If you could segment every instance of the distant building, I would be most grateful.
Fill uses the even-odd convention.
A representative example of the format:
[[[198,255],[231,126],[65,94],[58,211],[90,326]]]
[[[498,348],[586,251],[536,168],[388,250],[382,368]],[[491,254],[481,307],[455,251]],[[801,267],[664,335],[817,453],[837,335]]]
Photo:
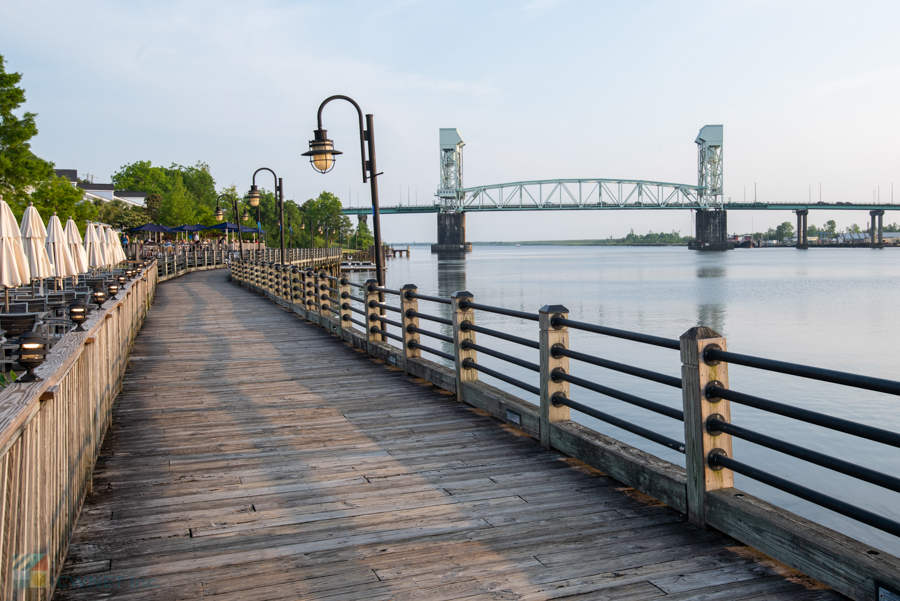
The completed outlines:
[[[77,170],[71,169],[56,169],[55,172],[57,176],[66,178],[74,185],[83,190],[84,198],[91,201],[101,200],[107,202],[114,200],[119,200],[129,205],[136,206],[144,206],[147,195],[147,192],[137,191],[116,191],[114,184],[88,183],[78,182]]]

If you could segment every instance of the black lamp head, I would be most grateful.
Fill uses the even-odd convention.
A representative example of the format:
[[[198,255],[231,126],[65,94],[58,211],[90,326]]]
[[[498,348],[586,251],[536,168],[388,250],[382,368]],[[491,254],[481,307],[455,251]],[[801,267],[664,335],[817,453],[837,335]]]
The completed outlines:
[[[37,332],[30,331],[24,334],[19,337],[18,363],[27,369],[27,373],[19,378],[18,381],[23,382],[34,382],[43,380],[34,374],[34,369],[43,363],[48,352],[48,340]]]
[[[250,189],[245,197],[251,206],[256,207],[260,205],[260,201],[261,195],[256,185],[252,184]]]
[[[335,150],[333,144],[332,140],[327,138],[327,130],[321,129],[314,130],[314,139],[309,142],[310,150],[301,156],[308,156],[312,167],[321,173],[326,173],[333,169],[336,156],[342,154],[342,152]]]

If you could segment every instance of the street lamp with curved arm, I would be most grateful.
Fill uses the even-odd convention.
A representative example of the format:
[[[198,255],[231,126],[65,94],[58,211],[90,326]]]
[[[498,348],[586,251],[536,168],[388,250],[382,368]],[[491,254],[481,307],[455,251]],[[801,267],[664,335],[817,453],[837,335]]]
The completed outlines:
[[[359,116],[359,120],[361,155],[363,182],[369,182],[373,209],[373,222],[375,251],[376,277],[379,287],[384,287],[384,260],[381,236],[379,204],[378,199],[377,176],[382,174],[377,172],[375,156],[373,114],[365,114],[365,127],[362,111],[358,104],[351,98],[341,95],[335,95],[324,100],[318,109],[317,118],[318,129],[314,130],[314,139],[309,142],[310,150],[302,155],[310,157],[310,162],[315,170],[325,174],[334,167],[335,156],[343,153],[334,149],[333,142],[327,138],[327,132],[322,126],[322,113],[325,106],[333,100],[345,100],[354,106]],[[368,149],[368,160],[365,156]]]
[[[216,207],[214,215],[216,220],[221,222],[224,218],[224,212],[220,206],[219,201],[223,198],[227,198],[232,201],[235,218],[238,226],[238,236],[240,255],[240,260],[243,261],[242,227],[240,223],[240,216],[237,198],[227,193],[218,196],[216,200]]]
[[[281,265],[285,264],[285,257],[284,220],[283,179],[277,176],[273,170],[267,167],[263,167],[256,170],[253,174],[251,187],[246,196],[252,207],[258,207],[260,203],[260,193],[255,183],[255,177],[261,171],[267,171],[271,173],[275,179],[275,195],[277,204],[279,211],[279,224],[281,225],[280,248]]]

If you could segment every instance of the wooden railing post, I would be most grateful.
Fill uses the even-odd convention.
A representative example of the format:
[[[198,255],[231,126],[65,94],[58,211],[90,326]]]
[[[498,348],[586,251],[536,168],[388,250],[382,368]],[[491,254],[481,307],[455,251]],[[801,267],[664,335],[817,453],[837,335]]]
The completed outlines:
[[[323,292],[322,287],[325,281],[321,276],[320,272],[316,270],[314,273],[314,287],[315,295],[314,297],[315,301],[318,305],[317,311],[320,317],[319,324],[323,325],[322,317],[327,315],[328,313],[325,302],[321,297],[323,296]]]
[[[713,381],[721,388],[728,388],[728,365],[717,361],[707,362],[702,355],[706,348],[727,350],[726,339],[710,328],[695,326],[680,336],[680,348],[682,364],[682,381],[687,481],[687,510],[689,522],[701,528],[706,528],[706,491],[733,487],[733,471],[717,467],[710,467],[708,457],[714,453],[733,457],[731,436],[720,432],[710,432],[705,424],[712,415],[723,422],[730,422],[730,402],[724,399],[709,399],[705,393],[706,386]]]
[[[460,303],[467,300],[471,301],[474,296],[468,291],[458,291],[451,295],[452,326],[453,332],[457,400],[464,401],[463,382],[474,382],[478,380],[478,373],[476,369],[463,365],[467,359],[477,363],[477,355],[475,350],[463,348],[463,342],[476,343],[475,331],[462,329],[465,324],[474,324],[474,310],[461,307]]]
[[[326,299],[331,297],[330,292],[326,288],[331,281],[326,278],[327,273],[323,270],[321,271],[317,271],[318,284],[317,289],[318,298],[320,303],[320,312],[323,318],[329,318],[333,315],[329,309],[331,302]]]
[[[365,309],[366,313],[367,333],[367,339],[369,343],[382,342],[384,337],[380,334],[372,332],[373,326],[383,330],[383,324],[374,317],[380,316],[379,309],[373,305],[379,302],[379,292],[373,288],[377,285],[377,280],[371,278],[365,282],[365,294],[366,304]]]
[[[420,343],[420,334],[416,332],[410,332],[408,327],[413,327],[418,328],[419,324],[418,317],[407,315],[411,312],[418,312],[418,304],[417,299],[407,297],[411,293],[416,293],[417,287],[412,284],[408,284],[400,288],[401,296],[401,322],[403,325],[402,331],[404,358],[404,370],[408,376],[409,371],[408,366],[408,361],[413,358],[421,357],[421,353],[420,349],[411,347],[410,342]]]
[[[569,407],[555,404],[553,398],[556,393],[569,398],[569,382],[554,379],[554,372],[568,373],[569,365],[568,357],[554,357],[553,348],[568,348],[569,338],[568,328],[564,326],[554,326],[551,322],[554,317],[568,318],[568,309],[560,305],[546,305],[539,310],[540,404],[540,443],[546,448],[550,449],[550,423],[558,421],[570,420]]]
[[[352,300],[348,297],[351,293],[351,289],[348,278],[339,275],[339,309],[340,335],[343,340],[343,329],[351,327],[350,319],[351,315],[350,304]]]
[[[314,311],[313,303],[314,291],[313,292],[314,284],[313,271],[308,268],[304,270],[304,291],[305,303],[307,311],[307,318],[311,321],[310,316]]]

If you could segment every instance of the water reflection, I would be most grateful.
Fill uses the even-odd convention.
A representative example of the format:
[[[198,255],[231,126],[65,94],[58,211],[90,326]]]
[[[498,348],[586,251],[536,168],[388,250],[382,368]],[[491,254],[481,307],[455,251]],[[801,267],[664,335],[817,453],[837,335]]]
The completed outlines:
[[[727,275],[727,268],[723,265],[703,265],[697,267],[696,276],[698,279],[711,278],[725,278]]]
[[[438,295],[444,297],[450,297],[454,292],[466,290],[466,263],[463,257],[445,258],[439,255],[437,263],[438,285]]]
[[[697,308],[697,325],[709,327],[721,334],[725,329],[726,309],[724,305],[716,303],[700,303]]]

